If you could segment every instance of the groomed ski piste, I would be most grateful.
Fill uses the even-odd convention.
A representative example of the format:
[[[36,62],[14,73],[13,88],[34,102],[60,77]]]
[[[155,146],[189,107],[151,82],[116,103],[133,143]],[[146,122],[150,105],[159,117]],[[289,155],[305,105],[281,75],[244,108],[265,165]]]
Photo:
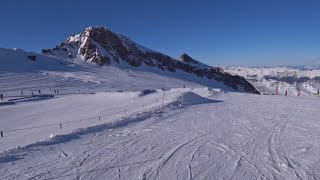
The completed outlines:
[[[43,67],[41,71],[33,70],[34,66],[26,66],[20,71],[15,65],[0,68],[0,88],[5,96],[0,106],[0,129],[3,137],[0,136],[0,179],[291,179],[320,179],[320,114],[319,110],[320,104],[318,97],[302,96],[267,96],[233,92],[219,84],[211,84],[210,88],[204,86],[205,82],[195,83],[199,80],[185,80],[146,71],[117,69],[112,67],[94,68],[82,66],[75,64],[72,70],[68,66],[62,67],[54,61],[52,65]],[[53,93],[58,88],[60,93]]]

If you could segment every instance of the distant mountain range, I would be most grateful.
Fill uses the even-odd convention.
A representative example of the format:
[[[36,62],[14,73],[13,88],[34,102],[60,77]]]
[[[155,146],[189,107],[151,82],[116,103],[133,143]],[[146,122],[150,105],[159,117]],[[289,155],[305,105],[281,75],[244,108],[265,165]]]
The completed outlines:
[[[298,95],[299,90],[303,95],[315,95],[320,89],[320,68],[315,64],[308,65],[301,66],[263,67],[254,67],[238,66],[228,67],[224,70],[234,75],[239,75],[244,77],[257,89],[263,94],[276,94],[276,89],[278,86],[278,92],[283,95],[285,91],[289,92],[289,95]]]

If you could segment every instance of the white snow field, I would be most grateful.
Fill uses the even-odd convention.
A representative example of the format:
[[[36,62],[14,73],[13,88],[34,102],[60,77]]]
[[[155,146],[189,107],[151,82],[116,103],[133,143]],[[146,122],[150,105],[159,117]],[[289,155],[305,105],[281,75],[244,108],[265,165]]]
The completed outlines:
[[[34,63],[25,57],[34,54],[17,50],[0,49],[0,91],[5,97],[0,103],[0,179],[142,179],[290,179],[320,179],[320,102],[318,97],[304,95],[300,96],[266,96],[232,92],[233,91],[220,83],[181,72],[173,74],[145,67],[129,68],[124,64],[119,67],[103,67],[78,61],[73,62],[40,55]]]
[[[208,86],[231,91],[235,91],[222,83],[204,78],[203,78],[181,71],[173,73],[146,66],[136,67],[132,67],[125,63],[116,66],[99,66],[95,64],[86,63],[80,58],[70,62],[70,60],[56,59],[56,57],[51,57],[28,52],[18,49],[13,50],[0,48],[0,59],[1,63],[0,70],[0,91],[4,94],[5,100],[9,97],[21,97],[21,91],[23,91],[23,96],[34,94],[38,94],[39,89],[42,93],[53,94],[53,89],[59,89],[60,94],[81,93],[89,93],[105,91],[114,91],[137,90],[169,88],[194,87]],[[29,55],[36,55],[37,59],[35,62],[31,61],[26,57]],[[51,92],[48,88],[52,88]]]
[[[320,114],[319,110],[320,102],[317,98],[305,97],[264,96],[236,93],[218,93],[211,89],[206,88],[190,89],[186,88],[166,91],[165,102],[162,108],[163,91],[149,92],[144,94],[139,92],[110,92],[82,95],[72,95],[49,99],[41,101],[23,102],[8,106],[0,106],[2,129],[24,129],[20,131],[4,132],[4,137],[0,139],[2,151],[0,155],[0,179],[320,179],[320,173]],[[131,108],[137,108],[126,116],[119,111]],[[65,123],[82,118],[87,120],[66,124]],[[44,126],[60,122],[63,124],[62,129],[56,124],[52,126]],[[104,115],[100,122],[95,116]],[[141,107],[145,103],[149,105]]]

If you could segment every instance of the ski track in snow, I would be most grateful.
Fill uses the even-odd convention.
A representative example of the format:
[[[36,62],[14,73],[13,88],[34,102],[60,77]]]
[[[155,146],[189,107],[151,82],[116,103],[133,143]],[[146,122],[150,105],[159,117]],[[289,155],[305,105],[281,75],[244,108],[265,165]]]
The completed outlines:
[[[184,99],[187,103],[170,103],[164,108],[159,108],[155,111],[136,114],[128,118],[129,123],[124,126],[115,127],[81,135],[77,138],[70,141],[41,146],[33,146],[14,151],[9,154],[14,158],[0,163],[0,179],[320,179],[320,163],[319,159],[320,145],[319,141],[320,133],[319,113],[317,108],[320,103],[312,98],[268,96],[262,96],[232,93],[215,96],[209,96],[207,101],[201,101],[195,103],[200,96],[194,96],[190,99]],[[7,154],[3,152],[0,157],[4,158]],[[196,93],[203,94],[199,89]],[[176,95],[172,96],[173,100]]]

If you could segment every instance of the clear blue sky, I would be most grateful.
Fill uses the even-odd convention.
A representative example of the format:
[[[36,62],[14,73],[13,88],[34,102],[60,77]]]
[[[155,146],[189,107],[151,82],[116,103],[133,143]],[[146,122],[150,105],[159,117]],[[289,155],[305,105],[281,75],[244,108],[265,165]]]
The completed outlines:
[[[128,36],[135,41],[147,47],[167,54],[177,58],[182,52],[186,52],[195,58],[211,65],[268,65],[291,64],[302,64],[320,56],[320,0],[314,0],[176,0],[56,0],[52,1],[34,0],[2,0],[0,4],[1,9],[0,14],[0,47],[7,47],[12,48],[17,47],[38,52],[43,48],[51,48],[61,43],[71,34],[80,33],[86,26],[106,26],[114,31]]]

